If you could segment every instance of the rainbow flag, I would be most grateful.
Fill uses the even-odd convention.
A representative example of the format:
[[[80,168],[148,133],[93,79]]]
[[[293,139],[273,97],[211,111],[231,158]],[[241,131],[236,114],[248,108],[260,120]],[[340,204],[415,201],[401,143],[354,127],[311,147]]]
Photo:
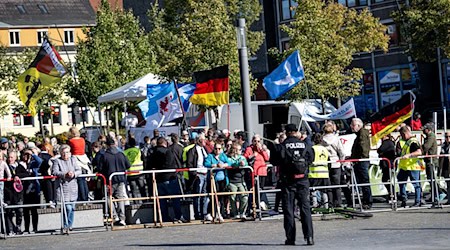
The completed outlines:
[[[228,73],[229,75],[228,65],[223,66],[219,67],[209,70],[203,71],[193,73],[196,83],[196,88],[193,94],[189,100],[192,104],[211,106],[218,106],[229,103],[229,80]]]

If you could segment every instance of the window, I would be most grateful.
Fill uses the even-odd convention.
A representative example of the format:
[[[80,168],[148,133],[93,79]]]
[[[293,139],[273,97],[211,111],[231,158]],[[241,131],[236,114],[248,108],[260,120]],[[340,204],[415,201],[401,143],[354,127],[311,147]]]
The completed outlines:
[[[288,40],[284,41],[281,42],[282,48],[282,50],[283,52],[289,50],[290,48],[290,41]]]
[[[42,44],[44,40],[44,38],[48,36],[48,31],[46,30],[38,30],[37,33],[37,41],[38,45],[42,45]]]
[[[39,4],[37,5],[39,9],[41,12],[41,14],[49,14],[49,12],[46,5],[44,4]]]
[[[61,124],[60,106],[52,106],[51,108],[51,112],[49,113],[48,111],[44,113],[43,118],[43,123],[45,124],[49,124],[51,123],[51,119],[50,115],[52,115],[53,120],[53,124]]]
[[[352,7],[363,6],[367,6],[367,0],[338,0],[338,4],[339,3],[347,7]]]
[[[398,32],[395,24],[388,24],[386,33],[388,34],[390,38],[389,42],[389,46],[397,46],[399,43],[399,34]]]
[[[34,122],[33,116],[30,114],[23,114],[23,115],[18,112],[14,112],[16,113],[13,113],[13,126],[33,126]]]
[[[29,113],[24,115],[23,116],[23,122],[24,120],[23,125],[26,126],[33,126],[34,124],[34,117],[30,114]]]
[[[26,10],[24,6],[22,5],[16,5],[16,7],[19,13],[22,14],[26,14]]]
[[[64,43],[66,44],[73,45],[74,43],[74,30],[64,30]]]
[[[294,8],[299,4],[293,0],[281,0],[280,12],[280,16],[282,21],[287,20],[293,19],[295,15],[295,11]]]
[[[20,46],[20,31],[16,30],[11,30],[9,33],[10,42],[10,46]]]

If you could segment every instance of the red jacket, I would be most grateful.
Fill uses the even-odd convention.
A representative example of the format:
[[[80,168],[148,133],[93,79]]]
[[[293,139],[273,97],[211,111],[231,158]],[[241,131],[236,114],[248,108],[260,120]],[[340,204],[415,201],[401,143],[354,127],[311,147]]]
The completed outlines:
[[[422,124],[420,119],[414,120],[414,118],[411,122],[412,130],[415,131],[420,131],[422,127]]]
[[[266,162],[269,161],[269,156],[266,151],[262,150],[262,149],[258,151],[254,145],[250,145],[252,146],[247,147],[244,153],[244,157],[247,159],[251,158],[254,154],[256,151],[255,161],[253,167],[255,175],[262,176],[267,176],[267,171]]]

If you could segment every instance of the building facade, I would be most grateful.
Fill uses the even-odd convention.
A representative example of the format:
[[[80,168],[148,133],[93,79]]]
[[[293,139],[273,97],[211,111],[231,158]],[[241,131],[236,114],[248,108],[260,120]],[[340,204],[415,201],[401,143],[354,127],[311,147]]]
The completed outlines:
[[[66,64],[75,64],[76,46],[80,40],[85,38],[81,29],[95,25],[95,12],[89,0],[54,0],[50,1],[36,0],[23,1],[21,0],[5,0],[0,2],[0,41],[1,45],[7,47],[10,52],[19,52],[27,48],[36,48],[40,47],[43,41],[44,37],[48,37],[49,41],[56,47]],[[86,124],[91,124],[95,118],[88,114],[88,110],[81,110],[72,104],[73,100],[67,105],[62,105],[49,103],[51,112],[47,113],[41,113],[33,117],[29,114],[22,114],[12,105],[10,113],[2,118],[1,127],[2,136],[9,133],[21,133],[28,136],[33,136],[40,131],[39,115],[42,116],[43,125],[50,131],[55,134],[67,131],[70,126],[81,123],[83,116]],[[20,103],[19,99],[11,92],[8,96],[12,103]]]

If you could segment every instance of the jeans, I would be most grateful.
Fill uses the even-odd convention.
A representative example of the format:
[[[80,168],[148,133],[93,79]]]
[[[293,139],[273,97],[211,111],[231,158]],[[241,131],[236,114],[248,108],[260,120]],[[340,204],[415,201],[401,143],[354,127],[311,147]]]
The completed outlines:
[[[6,211],[6,221],[7,233],[13,232],[16,233],[20,232],[21,230],[23,215],[23,208],[17,208],[11,209],[12,208],[4,210]],[[23,205],[23,201],[21,200],[16,202],[18,203],[12,203],[8,205]],[[15,219],[16,223],[14,224],[13,218],[15,215]]]
[[[195,197],[194,200],[194,209],[195,217],[196,219],[200,219],[205,215],[207,214],[208,207],[209,201],[209,197],[207,196],[203,196],[201,197]],[[197,174],[196,178],[193,185],[194,187],[194,193],[198,194],[202,194],[207,193],[208,174]]]
[[[363,162],[359,162],[355,164],[353,168],[355,173],[357,183],[359,184],[363,184],[370,183],[368,171],[370,163],[369,161],[365,161]],[[363,186],[361,188],[363,196],[362,203],[365,205],[370,205],[372,204],[372,200],[371,187],[369,186]]]
[[[66,212],[64,219],[64,228],[72,228],[74,220],[74,216],[75,204],[65,204],[65,208]],[[73,202],[72,200],[71,202]]]
[[[139,175],[141,176],[130,176],[128,177],[128,181],[130,186],[132,198],[138,198],[145,197],[147,196],[146,191],[145,184],[145,180],[144,175]],[[137,204],[141,204],[142,202],[141,200],[137,200],[133,203]]]
[[[89,191],[86,179],[85,177],[79,177],[78,179],[77,177],[78,189],[78,201],[88,201],[88,197]]]
[[[329,172],[330,176],[330,184],[333,185],[340,185],[341,183],[341,169],[340,167],[338,168],[331,168]],[[333,200],[328,201],[331,202],[334,207],[338,207],[341,206],[342,201],[341,194],[342,193],[340,186],[339,188],[333,188],[332,190],[332,194]]]
[[[159,196],[176,195],[180,195],[181,193],[177,178],[172,180],[157,183],[158,192]],[[160,205],[162,217],[163,221],[166,222],[170,221],[169,213],[168,208],[168,199],[161,199],[160,201]],[[180,219],[182,215],[181,210],[181,206],[180,199],[178,198],[173,198],[175,199],[171,199],[174,211],[175,217],[174,219],[176,220]]]
[[[420,179],[420,170],[406,170],[400,169],[398,174],[397,177],[399,182],[407,181],[408,177],[409,177],[411,181],[419,181]],[[412,183],[413,187],[414,185],[415,193],[415,202],[416,204],[420,203],[421,199],[421,187],[420,182]],[[402,184],[399,184],[401,198],[403,202],[407,200],[406,186],[406,183]]]
[[[0,204],[1,206],[4,202],[4,182],[0,182]]]
[[[248,194],[231,194],[230,197],[231,211],[231,215],[234,216],[239,215],[237,214],[245,214],[248,204]],[[228,189],[232,192],[242,192],[247,191],[247,189],[244,183],[229,183]],[[236,201],[236,197],[240,198],[239,199],[239,213],[237,208]]]
[[[121,182],[122,183],[116,183],[112,184],[111,188],[112,192],[112,196],[116,199],[124,199],[126,198],[125,193],[126,192],[125,187],[125,183]],[[125,202],[123,201],[118,201],[117,203],[116,201],[112,208],[113,210],[113,214],[114,218],[117,218],[121,220],[125,221]]]

